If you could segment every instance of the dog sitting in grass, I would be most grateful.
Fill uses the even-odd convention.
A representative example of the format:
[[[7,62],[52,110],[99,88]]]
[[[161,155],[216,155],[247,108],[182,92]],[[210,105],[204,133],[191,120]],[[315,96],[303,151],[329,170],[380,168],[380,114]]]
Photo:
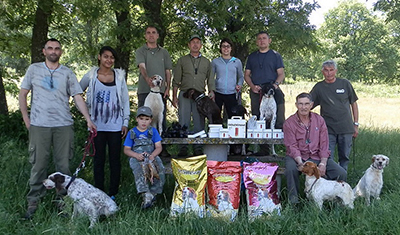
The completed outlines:
[[[372,159],[372,163],[368,169],[367,169],[362,177],[356,186],[353,190],[355,197],[364,197],[367,205],[370,205],[370,198],[372,197],[379,200],[382,187],[383,187],[383,170],[389,163],[389,157],[382,155],[373,155]]]
[[[354,208],[354,195],[352,189],[349,184],[343,181],[327,180],[321,177],[320,178],[320,173],[316,163],[307,160],[304,164],[301,170],[306,176],[305,185],[305,191],[308,198],[315,202],[315,203],[322,211],[323,202],[327,200],[334,200],[340,198],[344,205],[352,209]]]
[[[66,189],[68,195],[74,202],[74,208],[72,218],[73,219],[79,214],[84,214],[88,216],[90,220],[90,224],[89,228],[93,227],[101,215],[109,216],[117,212],[118,208],[115,202],[105,193],[99,189],[93,186],[80,178],[73,178],[65,174],[58,172],[56,172],[48,176],[47,180],[44,180],[43,185],[48,189],[56,188],[56,190]]]

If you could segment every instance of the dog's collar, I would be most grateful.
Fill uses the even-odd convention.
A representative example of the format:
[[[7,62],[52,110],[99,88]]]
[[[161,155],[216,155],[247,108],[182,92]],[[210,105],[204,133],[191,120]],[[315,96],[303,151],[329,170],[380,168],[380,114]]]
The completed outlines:
[[[203,92],[202,94],[198,96],[195,100],[195,102],[197,102],[206,96],[205,95]]]
[[[76,178],[76,175],[73,175],[71,178],[70,182],[67,184],[66,189],[67,191],[68,189]]]
[[[384,168],[380,169],[378,168],[374,165],[376,164],[371,164],[371,167],[377,170],[382,170]]]
[[[316,178],[312,185],[311,185],[310,189],[306,191],[306,194],[308,194],[312,189],[315,184],[319,178]]]
[[[158,92],[150,90],[150,92],[160,94],[162,92]]]

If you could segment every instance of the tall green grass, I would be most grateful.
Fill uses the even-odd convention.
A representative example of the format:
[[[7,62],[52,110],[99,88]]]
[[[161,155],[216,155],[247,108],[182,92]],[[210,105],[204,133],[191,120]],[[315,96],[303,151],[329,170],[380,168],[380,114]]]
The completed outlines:
[[[239,216],[235,222],[230,223],[211,218],[200,219],[188,217],[170,218],[169,211],[174,185],[174,180],[172,176],[168,176],[163,195],[159,197],[155,208],[144,211],[140,209],[140,199],[136,193],[133,177],[126,158],[122,157],[123,168],[120,192],[117,196],[117,200],[120,210],[116,215],[110,218],[104,218],[92,229],[88,229],[89,223],[87,218],[78,218],[73,221],[68,217],[59,216],[53,203],[54,191],[49,191],[40,204],[39,208],[33,219],[29,221],[20,220],[26,209],[26,198],[30,168],[27,157],[27,142],[10,137],[4,133],[0,135],[0,234],[174,234],[400,234],[400,228],[400,187],[398,170],[400,166],[398,159],[400,136],[399,130],[383,129],[361,129],[359,136],[355,141],[350,163],[348,180],[350,185],[354,187],[364,171],[370,165],[372,154],[384,154],[390,157],[390,163],[384,173],[384,184],[380,201],[374,200],[371,206],[366,206],[363,199],[356,199],[354,210],[347,209],[335,203],[325,203],[323,212],[303,197],[301,210],[294,210],[287,204],[285,184],[282,189],[282,203],[283,209],[282,216],[264,217],[249,224],[246,214],[246,205],[242,201]],[[75,158],[71,163],[71,171],[78,165],[82,157],[82,151],[85,135],[77,133]],[[93,184],[92,165],[90,157],[85,168],[78,175]],[[50,164],[49,173],[54,171],[53,164]]]

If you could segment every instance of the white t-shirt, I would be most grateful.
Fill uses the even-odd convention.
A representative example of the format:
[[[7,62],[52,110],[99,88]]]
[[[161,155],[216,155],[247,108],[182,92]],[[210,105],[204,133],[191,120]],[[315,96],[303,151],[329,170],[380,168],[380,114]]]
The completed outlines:
[[[94,97],[93,108],[91,117],[97,128],[97,131],[121,131],[122,126],[123,122],[122,116],[120,115],[121,111],[121,105],[119,102],[117,95],[117,89],[115,83],[112,85],[105,85],[96,78],[94,89]]]
[[[38,62],[30,65],[25,75],[20,88],[26,89],[31,91],[31,108],[30,117],[31,125],[43,127],[51,127],[68,126],[73,124],[73,120],[70,111],[69,101],[70,97],[83,93],[75,75],[70,69],[65,66],[61,65],[55,70],[49,70],[44,62]]]

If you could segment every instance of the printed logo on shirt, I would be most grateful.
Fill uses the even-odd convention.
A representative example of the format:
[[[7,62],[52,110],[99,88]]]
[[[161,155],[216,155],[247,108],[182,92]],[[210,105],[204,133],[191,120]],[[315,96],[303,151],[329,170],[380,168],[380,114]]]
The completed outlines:
[[[345,89],[336,89],[336,93],[339,94],[344,94],[345,93]]]
[[[109,103],[110,101],[110,91],[106,91],[102,90],[102,91],[97,92],[96,96],[97,102],[98,103]]]

